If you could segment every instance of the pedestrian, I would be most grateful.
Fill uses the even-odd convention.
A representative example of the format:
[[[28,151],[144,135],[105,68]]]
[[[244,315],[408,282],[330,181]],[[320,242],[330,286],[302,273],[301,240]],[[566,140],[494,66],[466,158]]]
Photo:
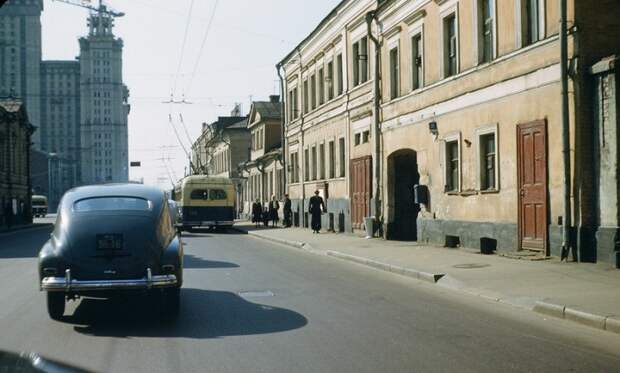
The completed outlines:
[[[255,225],[257,228],[262,221],[262,207],[259,199],[255,199],[257,200],[252,204],[252,222],[256,224]]]
[[[318,233],[321,229],[321,215],[325,210],[325,205],[323,200],[321,196],[319,196],[319,192],[317,189],[314,196],[310,198],[309,207],[309,212],[311,215],[311,227],[314,233]]]
[[[292,224],[291,220],[292,214],[291,201],[288,194],[285,194],[283,212],[284,217],[283,222],[284,226],[288,228],[292,226]]]
[[[268,208],[269,219],[271,220],[273,228],[274,227],[276,227],[279,221],[279,210],[280,206],[278,201],[277,200],[275,195],[272,195],[272,199],[269,203]]]
[[[269,225],[270,217],[269,212],[267,207],[261,206],[262,212],[262,220],[264,227],[268,227]]]

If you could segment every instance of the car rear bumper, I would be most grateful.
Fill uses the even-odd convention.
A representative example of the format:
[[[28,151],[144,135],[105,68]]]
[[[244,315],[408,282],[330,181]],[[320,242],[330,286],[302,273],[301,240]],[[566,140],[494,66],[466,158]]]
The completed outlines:
[[[181,225],[187,227],[203,227],[208,226],[206,227],[215,226],[231,226],[235,223],[232,221],[188,221],[190,222],[185,222],[179,225]]]
[[[177,277],[172,274],[151,276],[150,268],[145,278],[137,279],[111,280],[82,280],[72,279],[68,269],[65,277],[46,277],[42,279],[40,287],[41,291],[66,292],[95,291],[120,290],[133,290],[172,287],[177,286],[178,282]]]

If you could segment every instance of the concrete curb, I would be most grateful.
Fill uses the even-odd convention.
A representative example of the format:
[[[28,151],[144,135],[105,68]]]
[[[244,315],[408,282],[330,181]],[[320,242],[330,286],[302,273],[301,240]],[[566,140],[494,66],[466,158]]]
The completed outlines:
[[[369,259],[355,256],[335,251],[327,251],[326,255],[349,261],[371,267],[377,269],[416,279],[434,284],[445,275],[443,274],[434,274],[407,268],[392,265]]]
[[[548,316],[562,319],[609,332],[620,334],[620,319],[610,316],[602,316],[570,308],[565,305],[560,305],[537,300],[533,308],[526,308],[521,305],[512,303],[503,299],[476,293],[470,290],[454,288],[454,290],[471,295],[532,311]],[[366,258],[343,253],[336,251],[329,250],[325,252],[325,255],[348,261],[384,271],[423,281],[428,283],[435,284],[447,274],[434,274],[403,267],[392,265]],[[255,237],[311,252],[318,252],[311,248],[310,244],[303,242],[288,240],[272,237],[255,232],[232,227],[238,231]]]
[[[246,234],[265,240],[285,245],[293,247],[299,249],[303,249],[308,250],[309,246],[304,242],[289,240],[282,239],[261,234],[259,232],[249,231],[244,230],[240,228],[233,227],[233,229],[239,232]]]
[[[620,320],[609,316],[603,316],[570,308],[564,305],[561,305],[540,301],[534,306],[533,311],[539,313],[549,316],[566,320],[594,328],[620,334]]]

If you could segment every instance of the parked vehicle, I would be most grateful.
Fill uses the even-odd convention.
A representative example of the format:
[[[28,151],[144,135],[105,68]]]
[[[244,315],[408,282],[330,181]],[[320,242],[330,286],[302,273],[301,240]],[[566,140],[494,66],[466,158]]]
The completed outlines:
[[[236,193],[234,183],[229,179],[195,175],[184,178],[176,185],[174,192],[174,198],[180,208],[181,214],[179,226],[181,230],[190,230],[197,227],[220,228],[229,228],[234,224],[236,200]]]
[[[62,319],[66,300],[82,296],[111,297],[120,293],[142,293],[159,298],[163,303],[164,315],[174,317],[178,313],[183,275],[183,246],[173,227],[170,208],[164,193],[157,188],[134,184],[109,185],[81,187],[68,191],[63,197],[59,205],[57,222],[54,231],[39,253],[39,267],[40,289],[47,293],[47,309],[51,319]]]
[[[44,217],[47,215],[48,209],[48,201],[46,196],[40,195],[33,195],[31,200],[32,208],[32,216],[35,217]]]

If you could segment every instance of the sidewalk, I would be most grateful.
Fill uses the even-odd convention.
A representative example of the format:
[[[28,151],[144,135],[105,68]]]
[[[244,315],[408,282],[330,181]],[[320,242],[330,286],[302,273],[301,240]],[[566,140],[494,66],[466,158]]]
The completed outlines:
[[[308,229],[256,228],[251,223],[237,222],[234,228],[252,235],[323,255],[327,255],[436,284],[448,288],[549,315],[562,318],[620,334],[620,270],[610,268],[609,265],[564,263],[554,258],[543,261],[533,261],[510,259],[495,255],[482,255],[471,249],[452,249],[422,245],[410,242],[388,241],[380,239],[365,239],[353,235],[328,233],[314,234]]]

